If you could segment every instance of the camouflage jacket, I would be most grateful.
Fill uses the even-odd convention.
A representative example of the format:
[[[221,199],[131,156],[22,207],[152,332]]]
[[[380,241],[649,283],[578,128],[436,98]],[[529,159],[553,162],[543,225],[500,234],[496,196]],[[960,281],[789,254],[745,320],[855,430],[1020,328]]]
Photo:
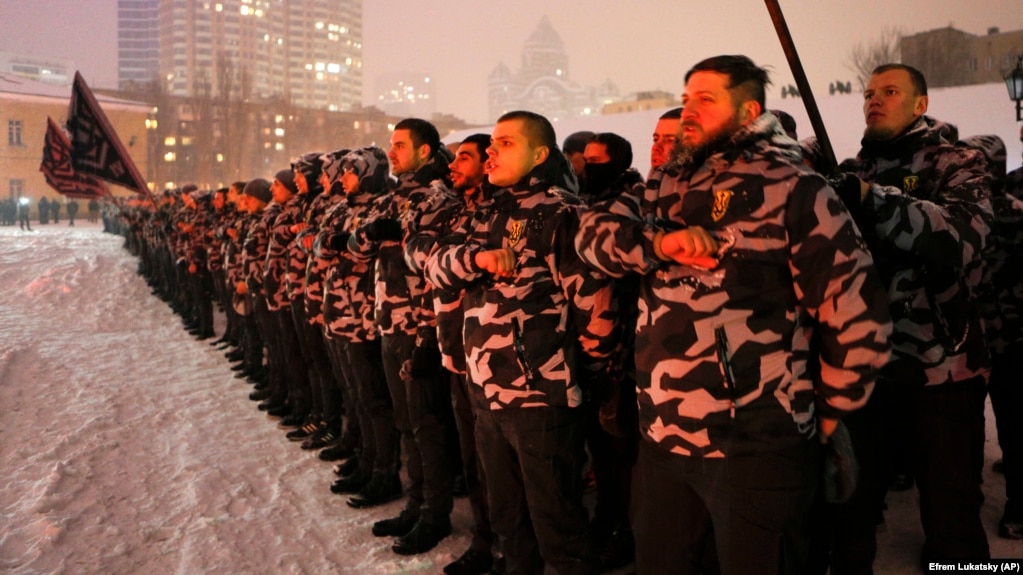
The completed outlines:
[[[215,224],[213,218],[213,212],[205,211],[201,204],[198,210],[187,209],[182,215],[182,221],[193,227],[187,232],[181,232],[181,239],[183,243],[185,256],[189,264],[195,264],[198,268],[197,273],[205,273],[207,269],[208,250],[212,241],[213,228]]]
[[[282,205],[280,213],[273,221],[269,228],[269,240],[264,271],[264,289],[268,308],[272,311],[290,307],[290,300],[287,293],[286,277],[292,270],[289,263],[289,249],[297,234],[292,230],[292,226],[302,221],[305,212],[306,200],[303,196],[295,194]]]
[[[867,200],[852,209],[888,291],[889,307],[894,324],[892,361],[882,370],[882,378],[897,383],[921,386],[960,381],[976,376],[987,377],[989,358],[974,296],[984,277],[983,256],[992,220],[990,192],[993,181],[982,152],[955,144],[957,135],[954,127],[924,116],[891,142],[864,144],[856,158],[842,163],[839,170],[853,173],[871,184]]]
[[[248,293],[255,297],[264,297],[264,271],[269,241],[269,229],[280,212],[281,206],[275,202],[271,202],[259,213],[249,216],[244,227],[245,231],[242,246],[242,261],[243,277],[247,287]]]
[[[615,350],[617,322],[610,279],[586,265],[573,250],[573,242],[583,204],[578,197],[550,183],[559,179],[546,172],[551,161],[536,168],[516,185],[494,191],[490,202],[476,211],[457,234],[466,241],[439,245],[424,265],[430,283],[443,290],[465,290],[463,338],[469,382],[481,388],[485,403],[491,410],[545,406],[580,406],[587,382],[603,369]],[[476,265],[474,256],[482,251],[507,247],[517,254],[515,274],[510,277],[495,277]]]
[[[410,269],[405,261],[402,242],[389,240],[378,242],[369,240],[363,229],[354,231],[349,243],[349,250],[364,261],[376,257],[375,270],[375,318],[381,333],[387,335],[396,333],[417,334],[420,328],[435,325],[435,319],[428,293],[428,287],[422,275]],[[427,209],[420,204],[427,203],[431,194],[430,182],[446,175],[446,165],[441,165],[436,156],[414,173],[401,174],[397,186],[390,195],[390,203],[378,217],[400,220],[405,238],[416,233],[417,214]],[[370,223],[364,219],[361,224]]]
[[[233,218],[233,213],[226,208],[212,211],[213,220],[211,227],[210,241],[207,248],[207,269],[212,272],[220,271],[224,269],[225,261],[224,244],[230,239],[225,237],[224,232],[226,226]]]
[[[224,266],[227,286],[232,298],[232,304],[235,310],[242,314],[248,314],[244,296],[237,293],[236,288],[237,284],[244,281],[243,254],[243,245],[245,238],[248,216],[244,213],[232,210],[230,214],[231,221],[225,226],[224,253]],[[226,233],[229,227],[237,231],[237,236],[234,240]]]
[[[466,224],[477,209],[488,209],[481,190],[478,186],[468,197],[460,196],[451,191],[439,190],[434,200],[419,217],[420,227],[424,231],[421,236],[406,239],[405,246],[406,263],[417,272],[423,273],[426,262],[440,244],[459,244],[465,242]],[[443,289],[431,284],[430,290],[436,321],[437,339],[443,366],[450,371],[461,374],[466,374],[465,353],[462,337],[464,318],[462,306],[464,289]]]
[[[310,251],[304,247],[304,237],[314,237],[320,220],[329,204],[329,196],[319,192],[316,196],[300,195],[302,210],[299,220],[293,224],[302,227],[288,244],[288,264],[285,279],[287,297],[293,301],[306,295],[306,285],[308,265]]]
[[[1020,181],[1011,182],[1006,176],[1006,150],[1004,142],[996,135],[982,135],[963,139],[959,144],[979,151],[985,156],[994,180],[991,195],[993,221],[984,256],[986,267],[982,288],[978,293],[989,351],[993,354],[1002,354],[1019,350],[1023,340],[1023,202],[1012,193],[1020,194]],[[1016,189],[1008,189],[1011,184]]]
[[[381,216],[392,205],[389,191],[379,194],[360,192],[347,198],[346,208],[320,242],[326,246],[335,245],[340,246],[336,262],[329,272],[327,282],[329,293],[325,298],[324,311],[328,334],[355,342],[371,341],[377,339],[379,334],[375,317],[376,309],[376,264],[375,257],[358,256],[345,248],[349,240],[360,226]]]
[[[684,168],[671,162],[654,171],[647,183],[609,203],[594,207],[584,215],[576,245],[584,260],[615,277],[640,274],[635,360],[641,434],[664,449],[684,456],[727,457],[732,426],[753,417],[769,436],[784,434],[811,436],[816,433],[815,414],[835,418],[863,406],[873,388],[876,372],[889,356],[890,323],[884,290],[852,218],[824,179],[803,166],[797,144],[785,136],[774,116],[766,113],[735,134],[725,150],[710,154],[702,164]],[[681,229],[700,225],[719,241],[718,265],[712,271],[660,260],[652,244],[657,233]],[[821,368],[818,377],[808,366],[811,329],[819,335]]]
[[[304,304],[307,317],[310,323],[321,327],[325,326],[323,312],[326,275],[337,258],[337,251],[323,245],[320,238],[333,224],[333,215],[340,210],[342,214],[346,208],[344,194],[323,192],[314,201],[313,212],[319,212],[322,208],[322,213],[316,220],[315,226],[311,226],[299,234],[297,241],[307,234],[313,234],[314,238],[313,247],[307,257],[305,280],[305,299]]]

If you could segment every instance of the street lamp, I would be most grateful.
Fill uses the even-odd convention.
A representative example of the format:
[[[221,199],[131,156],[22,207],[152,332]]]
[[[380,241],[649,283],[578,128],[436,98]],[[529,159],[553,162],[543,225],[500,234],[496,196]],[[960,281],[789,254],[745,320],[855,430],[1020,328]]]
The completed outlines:
[[[1020,104],[1023,99],[1023,54],[1018,57],[1017,67],[1004,77],[1010,99],[1016,103],[1016,120],[1019,122],[1023,121],[1023,105]]]

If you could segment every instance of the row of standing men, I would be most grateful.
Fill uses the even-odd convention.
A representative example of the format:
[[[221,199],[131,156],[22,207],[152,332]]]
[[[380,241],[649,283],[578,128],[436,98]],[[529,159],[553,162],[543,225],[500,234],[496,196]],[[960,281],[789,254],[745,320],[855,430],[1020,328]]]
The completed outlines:
[[[490,135],[470,135],[451,154],[431,123],[411,118],[396,124],[388,153],[374,146],[302,155],[285,171],[210,194],[188,189],[152,209],[131,212],[129,241],[141,256],[142,271],[201,339],[213,337],[211,293],[225,307],[231,356],[257,388],[251,397],[325,460],[342,460],[332,492],[350,494],[347,505],[361,509],[408,496],[400,515],[373,524],[374,535],[393,537],[396,554],[424,553],[450,534],[455,477],[462,471],[475,521],[471,546],[445,573],[543,573],[595,573],[634,560],[639,573],[871,573],[894,444],[903,445],[918,490],[925,537],[920,563],[990,556],[980,516],[985,397],[990,388],[1002,447],[1008,499],[999,535],[1020,538],[1019,427],[1009,414],[1020,407],[1020,386],[1012,382],[1023,334],[1019,320],[1020,176],[1005,176],[1005,146],[994,138],[959,139],[954,127],[927,116],[927,84],[917,70],[901,65],[879,67],[865,90],[863,149],[828,180],[815,171],[813,141],[796,142],[763,106],[768,73],[744,56],[720,56],[701,61],[687,73],[682,107],[657,121],[648,179],[633,171],[631,145],[615,133],[568,140],[562,154],[549,121],[528,111],[503,115]],[[849,440],[861,465],[856,491],[828,500],[821,472],[824,453],[838,451]],[[593,520],[581,502],[584,445],[590,454],[598,488]],[[403,453],[408,482],[398,479]]]

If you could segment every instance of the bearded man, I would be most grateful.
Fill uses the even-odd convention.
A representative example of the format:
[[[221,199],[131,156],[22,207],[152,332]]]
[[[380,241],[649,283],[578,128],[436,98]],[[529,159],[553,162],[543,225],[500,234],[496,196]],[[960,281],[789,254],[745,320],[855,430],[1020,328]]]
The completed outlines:
[[[745,56],[720,56],[701,61],[686,74],[681,126],[673,160],[653,173],[648,182],[584,214],[575,244],[582,259],[612,277],[641,276],[635,353],[641,444],[633,479],[632,506],[637,574],[715,572],[703,562],[716,553],[723,575],[800,573],[807,554],[808,532],[804,519],[819,484],[822,449],[842,416],[862,406],[870,395],[876,371],[889,355],[890,322],[885,291],[850,215],[823,178],[803,166],[798,145],[785,135],[775,115],[763,111],[768,74]],[[811,326],[819,343],[819,369],[809,369]]]

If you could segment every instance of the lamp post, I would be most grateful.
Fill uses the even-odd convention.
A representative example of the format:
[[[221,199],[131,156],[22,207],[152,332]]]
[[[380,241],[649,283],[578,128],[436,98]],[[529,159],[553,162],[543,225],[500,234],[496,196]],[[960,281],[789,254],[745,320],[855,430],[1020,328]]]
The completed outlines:
[[[1016,105],[1016,118],[1017,122],[1023,122],[1023,105],[1020,104],[1023,99],[1023,54],[1018,57],[1017,67],[1004,77],[1010,100],[1014,101]]]

